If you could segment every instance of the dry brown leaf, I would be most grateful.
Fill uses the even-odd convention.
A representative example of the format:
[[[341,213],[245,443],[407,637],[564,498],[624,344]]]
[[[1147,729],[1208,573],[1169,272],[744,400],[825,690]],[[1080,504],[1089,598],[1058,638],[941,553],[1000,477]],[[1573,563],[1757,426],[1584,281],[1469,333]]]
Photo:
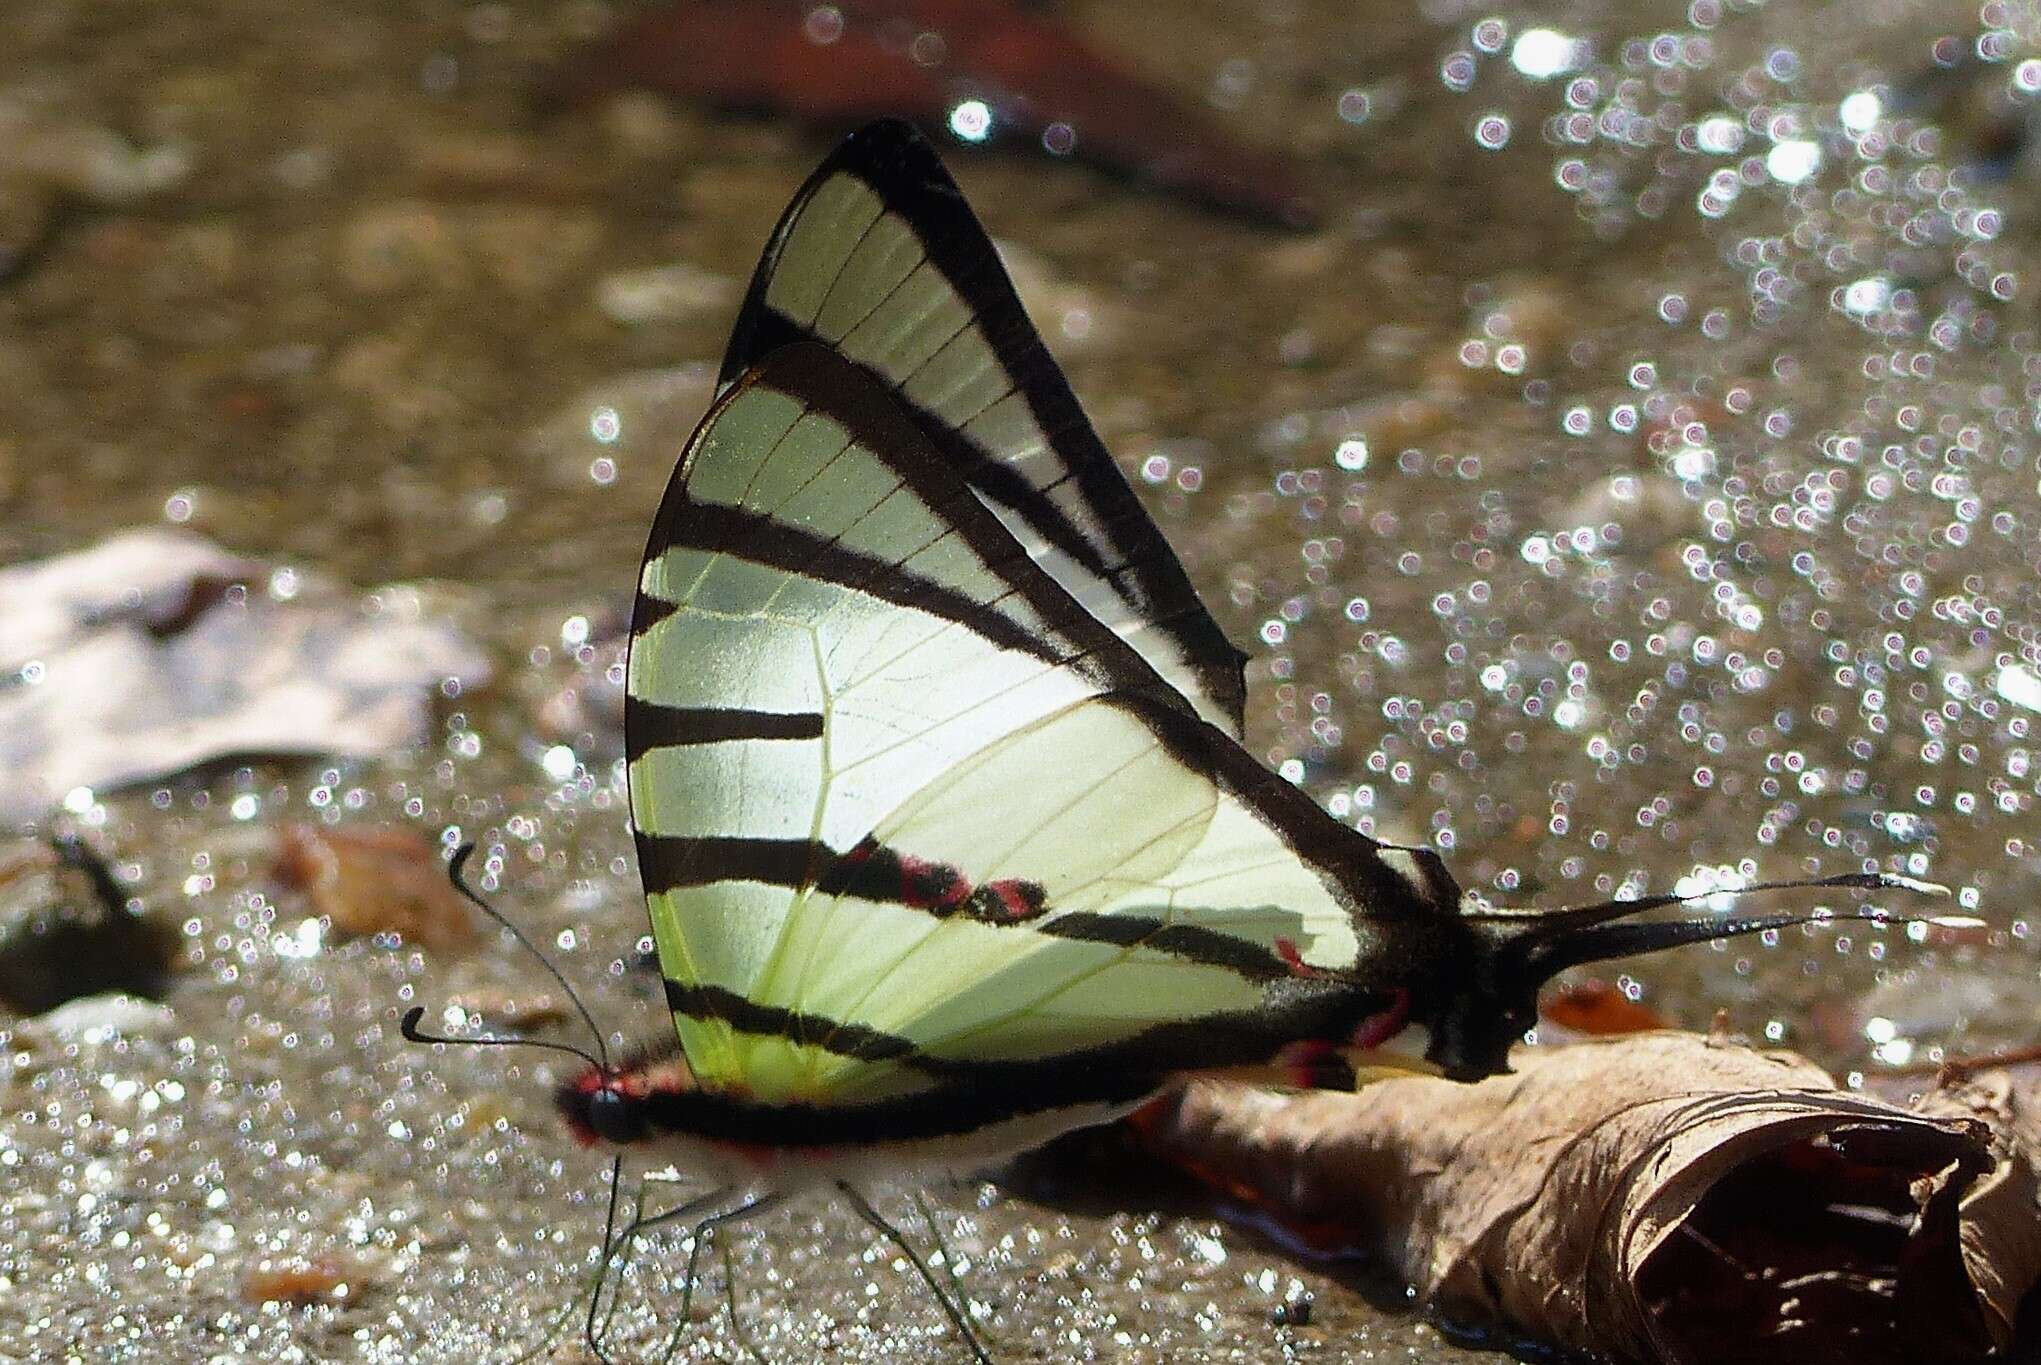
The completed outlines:
[[[2006,1347],[2018,1298],[2041,1274],[2034,1167],[2041,1092],[1977,1075],[1910,1111],[1842,1091],[1804,1058],[1695,1035],[1661,1032],[1520,1053],[1517,1072],[1468,1086],[1420,1076],[1381,1082],[1357,1094],[1285,1094],[1200,1082],[1142,1122],[1151,1145],[1321,1248],[1372,1248],[1444,1316],[1600,1358],[1680,1365],[1684,1362],[1958,1362]]]
[[[1538,1006],[1541,1022],[1555,1024],[1576,1034],[1590,1036],[1613,1036],[1665,1029],[1668,1023],[1655,1011],[1631,998],[1617,985],[1597,978],[1584,978],[1561,986],[1547,993]]]
[[[264,567],[182,532],[140,529],[52,559],[0,568],[0,827],[30,824],[74,794],[110,791],[233,756],[321,754],[372,756],[415,743],[428,733],[434,699],[449,678],[469,687],[488,678],[489,662],[451,623],[430,617],[413,589],[387,589],[364,600],[287,575],[287,588]]]
[[[278,832],[277,875],[287,884],[306,891],[315,912],[327,917],[338,937],[361,937],[389,931],[426,948],[445,950],[463,947],[475,936],[470,907],[449,882],[445,866],[435,846],[414,830],[349,826],[321,830],[305,825],[287,825]]]

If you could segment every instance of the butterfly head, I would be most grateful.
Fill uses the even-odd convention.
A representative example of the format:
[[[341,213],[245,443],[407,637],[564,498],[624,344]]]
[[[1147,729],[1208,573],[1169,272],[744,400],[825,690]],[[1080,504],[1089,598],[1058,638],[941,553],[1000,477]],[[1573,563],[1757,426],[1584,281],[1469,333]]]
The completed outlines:
[[[582,1145],[626,1146],[643,1141],[657,1129],[651,1112],[663,1100],[698,1089],[683,1055],[676,1049],[651,1051],[618,1064],[591,1063],[557,1091],[554,1101],[573,1135]]]
[[[634,1083],[629,1074],[612,1067],[598,1065],[589,1067],[559,1091],[555,1100],[573,1135],[585,1147],[603,1143],[621,1147],[642,1140],[647,1130],[642,1088]]]

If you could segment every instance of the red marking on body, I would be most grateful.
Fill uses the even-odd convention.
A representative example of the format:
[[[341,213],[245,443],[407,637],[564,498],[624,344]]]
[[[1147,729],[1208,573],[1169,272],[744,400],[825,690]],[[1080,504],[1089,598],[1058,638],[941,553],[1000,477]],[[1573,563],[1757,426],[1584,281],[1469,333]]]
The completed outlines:
[[[694,1079],[683,1058],[676,1054],[669,1057],[654,1057],[618,1068],[589,1067],[578,1073],[565,1089],[588,1097],[603,1092],[614,1093],[633,1103],[641,1103],[654,1095],[678,1093],[695,1088]],[[579,1146],[596,1146],[606,1141],[578,1115],[569,1110],[566,1116],[571,1135]]]
[[[1401,1031],[1409,1019],[1411,1000],[1409,990],[1398,988],[1393,991],[1391,1005],[1386,1009],[1365,1019],[1356,1030],[1352,1039],[1352,1046],[1363,1049],[1372,1049],[1387,1041]]]
[[[1289,969],[1292,975],[1303,978],[1322,978],[1326,976],[1326,972],[1305,962],[1295,941],[1284,937],[1275,939],[1275,950],[1278,956]]]

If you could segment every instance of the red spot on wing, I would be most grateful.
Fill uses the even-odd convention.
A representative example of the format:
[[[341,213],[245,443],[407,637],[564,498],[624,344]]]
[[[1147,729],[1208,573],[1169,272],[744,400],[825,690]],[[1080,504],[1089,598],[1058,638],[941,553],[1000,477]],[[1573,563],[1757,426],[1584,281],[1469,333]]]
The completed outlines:
[[[970,894],[968,908],[973,917],[993,923],[1019,923],[1041,915],[1045,907],[1045,892],[1040,884],[1020,879],[1006,878],[986,883]]]

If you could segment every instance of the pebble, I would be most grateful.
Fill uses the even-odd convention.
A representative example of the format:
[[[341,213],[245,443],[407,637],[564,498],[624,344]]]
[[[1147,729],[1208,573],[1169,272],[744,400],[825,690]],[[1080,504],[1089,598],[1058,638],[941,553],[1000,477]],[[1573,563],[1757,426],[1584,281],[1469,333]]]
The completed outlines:
[[[192,169],[189,152],[172,143],[141,151],[116,132],[99,125],[30,107],[28,102],[0,95],[0,182],[25,181],[101,205],[123,206],[180,183]]]
[[[21,96],[0,92],[0,283],[24,269],[55,228],[57,207],[68,198],[108,207],[123,207],[182,182],[192,171],[189,151],[174,143],[141,150],[110,129],[47,109]]]
[[[106,993],[71,1000],[34,1018],[34,1028],[62,1042],[103,1043],[117,1037],[164,1036],[174,1031],[178,1019],[170,1006],[123,993]]]
[[[279,1302],[301,1307],[315,1303],[347,1299],[352,1294],[362,1272],[362,1266],[331,1256],[307,1258],[264,1259],[246,1273],[241,1284],[241,1297],[249,1303]]]
[[[622,271],[603,277],[596,287],[597,306],[614,321],[633,326],[665,321],[680,321],[733,309],[741,293],[738,281],[684,261],[669,265]]]
[[[598,214],[548,205],[466,204],[449,207],[407,197],[367,206],[340,229],[340,277],[347,287],[370,297],[416,292],[447,293],[479,283],[493,285],[516,296],[531,297],[553,289],[561,279],[579,272],[601,242],[604,226]]]

